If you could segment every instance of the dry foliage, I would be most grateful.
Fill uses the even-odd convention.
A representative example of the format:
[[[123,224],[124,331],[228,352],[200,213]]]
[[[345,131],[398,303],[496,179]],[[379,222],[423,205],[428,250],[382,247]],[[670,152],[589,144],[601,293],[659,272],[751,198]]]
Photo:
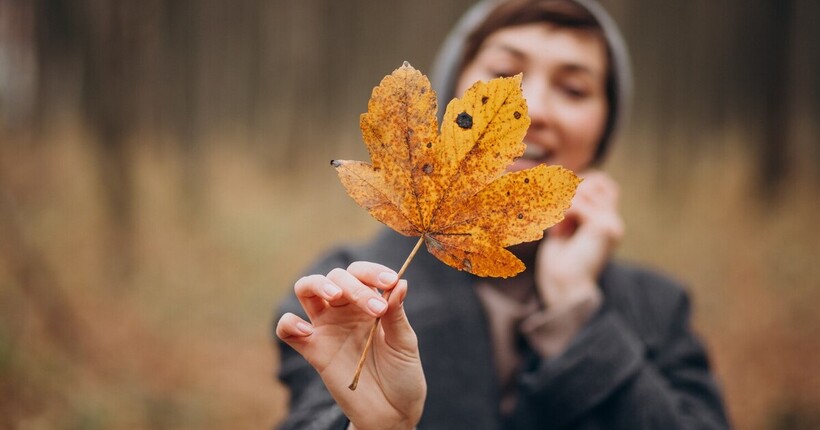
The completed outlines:
[[[504,172],[514,160],[523,154],[525,146],[522,140],[530,124],[526,103],[521,94],[521,75],[475,83],[461,99],[456,99],[448,103],[440,133],[436,117],[436,96],[425,76],[405,62],[374,89],[366,113],[361,116],[360,126],[371,157],[371,163],[336,159],[332,162],[350,196],[378,220],[404,235],[421,237],[432,254],[450,266],[481,276],[510,277],[524,270],[524,264],[504,247],[541,238],[544,230],[562,219],[580,181],[573,172],[558,166],[542,166],[511,173]]]

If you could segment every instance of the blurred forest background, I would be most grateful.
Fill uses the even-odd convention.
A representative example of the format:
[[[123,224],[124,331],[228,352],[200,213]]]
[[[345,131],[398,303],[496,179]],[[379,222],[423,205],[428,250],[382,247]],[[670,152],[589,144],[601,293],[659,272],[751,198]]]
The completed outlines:
[[[405,60],[428,73],[437,45],[470,1],[260,0],[0,0],[0,429],[183,429],[268,428],[284,415],[287,396],[275,381],[276,355],[271,347],[272,309],[305,266],[322,249],[339,242],[364,240],[380,226],[346,196],[327,161],[333,158],[365,159],[357,123],[373,86]],[[820,231],[817,212],[820,182],[820,2],[813,0],[602,0],[623,26],[634,57],[637,91],[632,118],[607,167],[622,186],[627,235],[619,254],[671,273],[692,287],[695,324],[707,343],[735,425],[742,429],[820,429]]]

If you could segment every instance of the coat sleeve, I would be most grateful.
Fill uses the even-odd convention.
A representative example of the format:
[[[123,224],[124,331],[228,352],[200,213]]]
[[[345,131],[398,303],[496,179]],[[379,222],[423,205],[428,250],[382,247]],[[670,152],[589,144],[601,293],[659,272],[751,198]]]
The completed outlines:
[[[605,305],[575,338],[564,353],[551,360],[535,360],[531,370],[523,374],[516,418],[521,429],[557,428],[664,429],[729,429],[718,387],[710,373],[706,352],[690,328],[690,308],[688,298],[682,289],[665,285],[651,285],[633,316]]]
[[[290,394],[287,417],[277,426],[281,430],[342,430],[347,428],[349,421],[326,388],[318,373],[301,355],[275,336],[275,324],[284,313],[289,312],[307,318],[292,291],[283,301],[276,313],[273,334],[280,359],[278,377]],[[344,252],[337,252],[322,260],[306,273],[326,273],[334,267],[347,267],[349,259]]]

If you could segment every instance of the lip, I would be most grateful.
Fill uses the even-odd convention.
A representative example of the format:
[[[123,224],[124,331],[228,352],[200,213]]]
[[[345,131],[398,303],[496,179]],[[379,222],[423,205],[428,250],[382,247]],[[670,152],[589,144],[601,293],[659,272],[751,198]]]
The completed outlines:
[[[542,157],[544,150],[540,147],[536,145],[532,144],[525,144],[525,149],[523,155],[523,157],[532,159],[536,159]]]
[[[508,171],[514,172],[531,168],[535,167],[543,163],[538,161],[522,158],[516,160],[509,166]]]
[[[515,160],[514,163],[509,166],[508,171],[517,171],[535,167],[542,164],[552,164],[555,158],[555,152],[551,147],[535,143],[528,143],[525,139],[525,150],[521,157]]]
[[[539,164],[547,162],[555,157],[555,151],[551,147],[530,143],[525,143],[526,146],[521,158],[526,160],[530,160],[539,163]]]

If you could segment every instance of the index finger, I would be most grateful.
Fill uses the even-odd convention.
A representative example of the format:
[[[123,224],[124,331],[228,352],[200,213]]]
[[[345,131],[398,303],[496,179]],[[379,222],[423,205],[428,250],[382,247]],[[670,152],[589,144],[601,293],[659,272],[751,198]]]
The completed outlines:
[[[357,261],[350,264],[347,270],[350,273],[362,282],[372,287],[378,288],[382,290],[388,290],[394,288],[398,280],[398,274],[393,270],[380,264],[366,261]]]
[[[360,280],[351,272],[337,268],[328,273],[327,278],[332,281],[342,290],[343,294],[341,298],[330,302],[330,306],[340,306],[349,303],[353,303],[359,308],[375,317],[381,316],[387,307],[387,302],[374,288],[367,285]]]
[[[603,205],[610,206],[616,206],[619,198],[619,188],[617,183],[609,176],[601,172],[596,172],[585,177],[583,182],[579,186],[573,204],[574,206],[577,201],[586,200],[597,206]]]
[[[341,296],[341,289],[323,275],[311,275],[300,278],[294,285],[294,291],[297,298],[310,319],[313,320],[320,312],[326,308],[328,302]]]

